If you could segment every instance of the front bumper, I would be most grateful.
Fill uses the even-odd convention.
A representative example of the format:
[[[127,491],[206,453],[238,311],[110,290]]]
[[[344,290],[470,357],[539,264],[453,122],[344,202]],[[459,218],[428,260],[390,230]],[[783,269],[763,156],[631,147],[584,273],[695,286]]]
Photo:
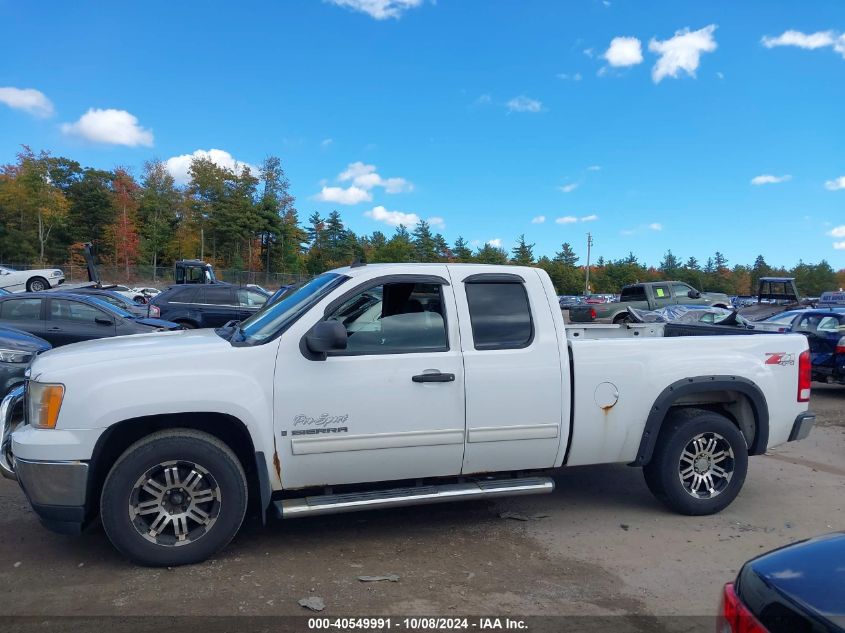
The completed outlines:
[[[50,529],[61,533],[74,534],[81,532],[86,516],[86,505],[88,494],[89,464],[81,461],[39,461],[16,458],[11,452],[11,436],[22,420],[17,411],[24,395],[24,386],[12,390],[0,403],[0,474],[7,478],[17,480],[43,524]]]
[[[816,414],[810,411],[808,411],[798,415],[793,425],[788,441],[796,441],[804,439],[808,436],[816,420]]]

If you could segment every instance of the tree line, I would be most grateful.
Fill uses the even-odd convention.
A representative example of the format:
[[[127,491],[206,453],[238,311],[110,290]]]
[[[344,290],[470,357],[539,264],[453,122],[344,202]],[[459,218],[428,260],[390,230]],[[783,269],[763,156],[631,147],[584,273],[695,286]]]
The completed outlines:
[[[324,217],[316,211],[302,222],[280,158],[269,155],[254,173],[247,165],[233,171],[204,158],[193,158],[187,184],[179,186],[162,161],[147,161],[137,177],[126,167],[104,170],[83,166],[77,161],[24,147],[14,163],[0,169],[0,262],[56,265],[77,261],[79,243],[93,242],[99,262],[124,269],[128,278],[136,266],[167,267],[180,258],[203,258],[220,268],[311,275],[359,260],[369,262],[464,262],[539,266],[549,273],[559,294],[582,294],[585,289],[585,267],[568,242],[551,256],[535,254],[535,246],[520,235],[511,251],[489,244],[474,247],[460,236],[451,245],[423,219],[415,227],[398,226],[389,236],[381,231],[360,235],[347,228],[337,210]],[[639,261],[633,253],[616,261],[599,258],[589,266],[592,293],[614,293],[627,283],[673,279],[684,281],[702,290],[741,294],[753,294],[759,276],[794,276],[802,293],[811,296],[845,285],[845,269],[836,271],[824,260],[812,265],[801,262],[790,269],[770,265],[759,255],[752,265],[733,264],[719,251],[702,263],[692,256],[683,261],[669,250],[655,267]]]

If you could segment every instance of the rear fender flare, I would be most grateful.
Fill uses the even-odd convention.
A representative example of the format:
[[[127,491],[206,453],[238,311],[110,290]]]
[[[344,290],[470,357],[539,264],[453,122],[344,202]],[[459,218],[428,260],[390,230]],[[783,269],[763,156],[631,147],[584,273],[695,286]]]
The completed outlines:
[[[720,375],[687,378],[677,381],[663,390],[654,403],[647,418],[637,455],[631,466],[643,466],[651,460],[662,425],[673,404],[680,398],[693,394],[717,391],[732,391],[741,393],[748,398],[754,414],[756,431],[749,449],[749,455],[756,455],[764,453],[768,444],[769,426],[769,413],[765,396],[757,384],[750,380],[739,376]]]

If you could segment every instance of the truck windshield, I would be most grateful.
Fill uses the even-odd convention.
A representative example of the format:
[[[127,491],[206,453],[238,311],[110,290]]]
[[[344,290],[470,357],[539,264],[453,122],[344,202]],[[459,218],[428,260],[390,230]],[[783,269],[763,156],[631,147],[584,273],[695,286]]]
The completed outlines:
[[[289,327],[314,305],[333,290],[350,278],[336,273],[325,273],[316,277],[301,287],[285,295],[281,299],[242,322],[238,330],[240,340],[252,344],[259,344],[278,335]]]

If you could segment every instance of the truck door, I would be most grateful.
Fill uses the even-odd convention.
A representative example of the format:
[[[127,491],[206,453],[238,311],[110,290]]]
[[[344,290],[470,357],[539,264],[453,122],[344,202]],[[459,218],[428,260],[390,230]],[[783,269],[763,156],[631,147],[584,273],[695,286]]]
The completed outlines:
[[[676,302],[671,297],[670,289],[668,284],[654,284],[649,288],[653,298],[654,310],[666,307]]]
[[[562,369],[561,345],[552,315],[552,308],[557,309],[554,295],[548,296],[539,275],[532,270],[515,273],[474,273],[471,268],[455,267],[449,269],[455,286],[465,370],[467,431],[462,473],[475,473],[552,467],[568,436],[568,375]]]
[[[277,448],[281,464],[281,479],[285,488],[409,479],[460,474],[464,447],[464,373],[457,321],[457,312],[446,266],[431,266],[424,275],[400,275],[356,277],[341,288],[345,291],[317,313],[309,313],[298,323],[293,336],[283,335],[275,375],[274,414]],[[311,360],[300,349],[301,336],[320,320],[334,320],[344,324],[348,339],[347,351],[328,355],[325,360]]]

